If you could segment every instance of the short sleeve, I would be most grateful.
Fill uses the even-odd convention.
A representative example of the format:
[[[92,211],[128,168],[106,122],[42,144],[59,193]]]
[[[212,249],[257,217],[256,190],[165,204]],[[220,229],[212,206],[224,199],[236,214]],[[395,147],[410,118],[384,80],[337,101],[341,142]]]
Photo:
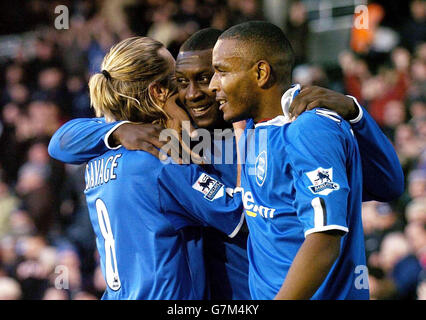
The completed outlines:
[[[341,118],[333,115],[323,116],[317,114],[315,110],[300,117],[299,124],[296,120],[289,130],[287,138],[289,142],[286,148],[292,168],[295,192],[295,205],[298,217],[303,226],[305,237],[311,233],[332,230],[337,230],[348,233],[347,214],[348,195],[350,190],[346,171],[347,155],[346,137],[341,128]]]

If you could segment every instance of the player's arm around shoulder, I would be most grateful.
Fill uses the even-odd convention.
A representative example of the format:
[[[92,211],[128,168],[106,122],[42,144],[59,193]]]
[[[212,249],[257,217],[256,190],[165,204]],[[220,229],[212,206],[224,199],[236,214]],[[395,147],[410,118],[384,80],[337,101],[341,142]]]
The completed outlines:
[[[111,149],[108,145],[106,136],[122,123],[118,122],[106,123],[103,118],[78,118],[69,121],[62,125],[54,134],[49,142],[48,151],[51,157],[66,163],[79,164],[89,161],[93,158],[101,155]]]
[[[366,109],[362,107],[354,97],[351,97],[359,110],[359,114],[357,118],[350,121],[352,127],[359,146],[361,157],[363,164],[363,176],[364,186],[363,201],[376,200],[376,201],[389,202],[399,197],[404,192],[404,174],[397,154],[391,142],[385,135],[372,117],[368,113]]]
[[[402,169],[400,165],[398,157],[391,143],[383,133],[379,127],[365,109],[360,105],[355,97],[347,95],[324,88],[316,86],[303,87],[300,92],[293,100],[290,106],[289,111],[292,117],[297,117],[306,110],[310,110],[319,106],[330,109],[337,112],[341,116],[350,123],[357,140],[363,165],[363,201],[375,200],[378,201],[391,201],[401,195],[404,189],[404,178]]]

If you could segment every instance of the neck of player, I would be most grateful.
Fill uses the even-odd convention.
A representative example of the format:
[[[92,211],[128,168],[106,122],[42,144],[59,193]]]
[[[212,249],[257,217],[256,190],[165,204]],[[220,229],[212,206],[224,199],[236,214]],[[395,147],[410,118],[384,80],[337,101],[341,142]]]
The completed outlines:
[[[258,107],[255,113],[252,117],[255,123],[261,122],[263,121],[272,119],[278,116],[283,115],[283,111],[281,105],[281,98],[284,93],[290,88],[290,85],[281,86],[276,85],[266,90],[264,94],[260,95]]]

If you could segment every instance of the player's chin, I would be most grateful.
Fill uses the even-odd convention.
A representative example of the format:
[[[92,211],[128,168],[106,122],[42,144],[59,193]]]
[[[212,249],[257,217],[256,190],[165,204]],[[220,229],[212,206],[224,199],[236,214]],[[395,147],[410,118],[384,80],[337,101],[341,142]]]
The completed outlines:
[[[223,119],[227,122],[234,122],[234,116],[232,114],[224,113],[223,115]]]
[[[235,117],[231,118],[229,120],[225,119],[224,120],[228,123],[232,123],[230,124],[237,122],[239,122],[243,120],[246,120],[246,118],[242,117]]]
[[[231,123],[236,122],[243,120],[245,118],[240,115],[230,112],[224,112],[223,115],[223,119],[227,122]]]

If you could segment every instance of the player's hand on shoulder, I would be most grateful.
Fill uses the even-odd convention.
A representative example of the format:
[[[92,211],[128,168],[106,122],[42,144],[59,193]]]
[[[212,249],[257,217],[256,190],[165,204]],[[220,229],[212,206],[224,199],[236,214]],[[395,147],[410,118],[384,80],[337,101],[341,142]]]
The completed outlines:
[[[326,108],[336,112],[343,118],[346,120],[351,120],[356,118],[359,111],[353,99],[343,94],[324,88],[317,86],[307,86],[302,88],[300,92],[293,100],[289,109],[290,114],[293,118],[297,118],[301,114],[306,111],[319,107]]]

